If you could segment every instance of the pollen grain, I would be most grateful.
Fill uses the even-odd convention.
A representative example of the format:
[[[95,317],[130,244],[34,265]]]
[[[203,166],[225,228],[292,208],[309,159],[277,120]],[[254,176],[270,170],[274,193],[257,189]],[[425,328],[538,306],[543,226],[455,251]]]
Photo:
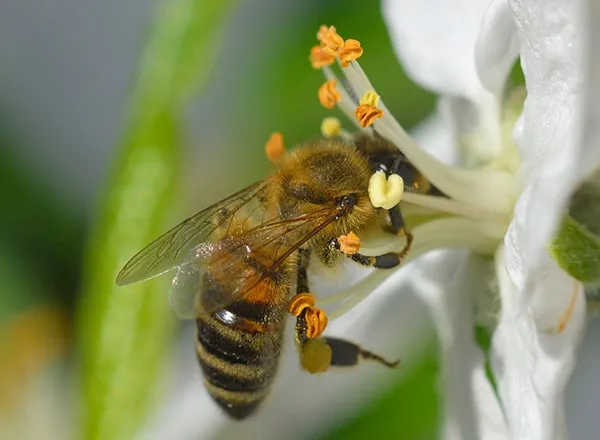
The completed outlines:
[[[322,25],[317,33],[317,39],[320,41],[322,49],[326,52],[334,56],[337,56],[339,52],[344,46],[344,40],[337,32],[335,26],[328,26]]]
[[[303,312],[305,308],[309,307],[313,307],[315,304],[315,300],[314,296],[310,293],[299,293],[292,298],[288,307],[289,312],[294,316],[299,316]]]
[[[312,47],[310,53],[309,59],[313,68],[318,69],[328,66],[332,65],[335,61],[335,56],[325,51],[318,45]]]
[[[337,103],[341,101],[341,95],[336,88],[337,81],[333,79],[327,81],[319,88],[318,93],[319,100],[321,104],[324,108],[330,109],[334,108]]]
[[[315,307],[311,307],[306,310],[306,314],[305,314],[307,325],[307,331],[306,336],[310,339],[315,339],[319,337],[324,331],[327,326],[328,322],[327,316],[323,310]]]
[[[379,96],[376,92],[371,90],[372,91],[367,91],[360,99],[359,104],[362,105],[370,105],[376,107],[378,107],[379,101]]]
[[[329,117],[323,119],[321,126],[321,133],[324,137],[329,138],[336,137],[341,134],[341,123],[338,118],[333,117]]]
[[[383,117],[383,111],[375,106],[368,104],[364,104],[358,106],[355,110],[355,115],[361,126],[364,128],[368,127],[374,123],[376,119]]]
[[[265,152],[268,159],[273,163],[277,163],[286,152],[286,150],[283,139],[283,135],[279,132],[275,132],[271,134],[271,135],[265,146]]]
[[[360,42],[354,39],[349,39],[344,42],[344,46],[342,48],[339,52],[340,63],[342,67],[347,67],[351,61],[354,61],[361,57],[363,53],[363,49]]]
[[[361,244],[360,239],[354,232],[350,232],[349,234],[338,237],[338,242],[340,246],[340,251],[347,255],[353,255],[357,253],[360,249]]]

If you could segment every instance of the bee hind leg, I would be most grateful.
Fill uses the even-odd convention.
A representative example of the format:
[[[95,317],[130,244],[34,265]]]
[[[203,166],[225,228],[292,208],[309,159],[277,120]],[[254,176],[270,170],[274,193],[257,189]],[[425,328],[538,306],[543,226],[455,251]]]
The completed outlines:
[[[315,299],[313,294],[309,292],[307,273],[307,269],[310,258],[310,251],[306,249],[300,249],[299,253],[296,288],[296,295],[293,296],[289,303],[288,309],[289,313],[296,317],[302,315],[305,327],[304,330],[308,338],[314,339],[320,336],[325,329],[328,323],[328,319],[326,314],[322,309],[315,307]]]
[[[340,339],[328,337],[320,337],[327,324],[327,316],[323,311],[315,306],[314,296],[310,294],[306,272],[310,258],[310,251],[301,248],[299,257],[296,294],[291,300],[289,306],[289,312],[296,317],[295,332],[295,340],[302,368],[312,374],[327,371],[330,366],[352,366],[357,364],[361,358],[378,362],[388,367],[393,368],[399,366],[399,361],[391,362],[374,353],[364,350],[356,344]]]
[[[375,361],[389,368],[395,368],[400,365],[400,361],[389,361],[381,356],[369,351],[363,349],[358,345],[352,342],[341,339],[329,337],[323,337],[315,339],[308,337],[306,332],[307,326],[304,313],[297,317],[296,328],[296,345],[299,353],[300,361],[302,368],[312,374],[318,373],[326,371],[332,366],[346,367],[357,365],[361,359]]]

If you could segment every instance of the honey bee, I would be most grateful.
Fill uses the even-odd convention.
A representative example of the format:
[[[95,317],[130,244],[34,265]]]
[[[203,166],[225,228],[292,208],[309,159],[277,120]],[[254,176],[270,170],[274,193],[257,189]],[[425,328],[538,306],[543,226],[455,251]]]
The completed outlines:
[[[356,135],[352,142],[339,140],[321,140],[300,146],[282,158],[270,176],[199,212],[168,231],[132,258],[117,276],[116,284],[123,285],[152,278],[173,269],[177,271],[172,283],[171,304],[181,318],[195,318],[197,323],[196,350],[207,390],[217,404],[231,417],[240,420],[250,415],[267,396],[278,367],[286,318],[289,313],[296,317],[295,338],[302,366],[311,373],[325,371],[331,366],[348,366],[357,364],[360,358],[374,360],[390,367],[397,365],[348,341],[321,335],[327,323],[326,313],[316,307],[308,284],[307,269],[312,253],[329,267],[341,258],[347,257],[362,265],[385,269],[396,267],[409,250],[412,236],[405,230],[399,204],[388,210],[372,206],[368,192],[369,181],[375,170],[399,174],[404,178],[406,190],[432,193],[436,191],[389,141],[369,135]],[[359,233],[378,222],[391,233],[406,235],[406,247],[399,252],[373,256],[341,252],[338,237],[354,232]]]

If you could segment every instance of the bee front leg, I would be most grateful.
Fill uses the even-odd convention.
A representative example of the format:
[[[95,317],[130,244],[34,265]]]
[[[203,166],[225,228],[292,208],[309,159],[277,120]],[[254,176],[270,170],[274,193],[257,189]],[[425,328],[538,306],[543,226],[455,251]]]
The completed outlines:
[[[357,365],[361,359],[370,360],[377,362],[389,368],[397,368],[400,364],[399,360],[392,362],[385,359],[381,356],[369,351],[363,349],[358,345],[352,342],[341,339],[329,337],[323,337],[315,339],[307,337],[307,323],[305,314],[303,313],[297,317],[296,326],[296,341],[301,363],[303,369],[313,374],[327,371],[331,366],[336,366],[345,367]]]
[[[355,234],[351,233],[346,236],[336,238],[331,241],[330,246],[344,254],[356,262],[364,266],[373,267],[381,269],[390,269],[399,265],[410,250],[413,240],[413,235],[404,227],[404,223],[398,206],[389,210],[392,228],[392,232],[397,235],[404,235],[406,239],[406,243],[403,249],[399,252],[392,252],[374,256],[367,256],[356,251],[360,248],[360,240]]]

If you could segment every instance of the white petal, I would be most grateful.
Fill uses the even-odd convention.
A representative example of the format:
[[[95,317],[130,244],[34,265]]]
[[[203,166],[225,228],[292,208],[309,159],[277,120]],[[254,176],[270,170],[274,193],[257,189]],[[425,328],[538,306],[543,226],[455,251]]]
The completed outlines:
[[[585,299],[581,285],[567,275],[548,257],[544,258],[543,264],[527,283],[522,277],[515,284],[505,269],[513,270],[511,261],[505,261],[503,250],[499,249],[496,258],[497,275],[499,280],[502,305],[500,320],[493,339],[493,365],[501,397],[512,438],[534,440],[568,439],[568,435],[565,421],[564,406],[564,392],[576,361],[576,354],[583,330],[585,314]]]
[[[420,295],[429,306],[440,340],[442,351],[442,365],[444,408],[443,439],[496,439],[503,440],[507,438],[507,429],[500,406],[485,373],[483,354],[475,342],[473,334],[474,322],[473,300],[472,293],[483,289],[487,262],[477,258],[469,258],[467,252],[445,251],[427,256],[424,260],[437,261],[441,263],[434,271],[416,270],[411,277],[419,288]]]
[[[460,127],[469,131],[454,133],[457,138],[467,134],[477,138],[481,141],[473,145],[484,145],[486,149],[472,153],[478,156],[478,161],[487,160],[501,153],[501,141],[499,127],[499,98],[501,90],[496,90],[492,93],[485,89],[478,76],[475,63],[475,47],[482,19],[490,0],[384,0],[382,6],[384,19],[389,30],[393,46],[408,75],[417,83],[442,95],[453,98],[452,107],[461,106],[463,114],[454,113],[462,120],[452,124],[453,128]],[[491,33],[486,40],[491,44],[496,41]],[[464,114],[465,109],[470,121],[466,124]]]
[[[382,4],[383,16],[389,30],[394,48],[408,74],[417,82],[423,86],[444,95],[462,96],[469,99],[479,96],[483,91],[475,68],[474,49],[482,18],[489,0],[384,0]]]
[[[507,0],[492,0],[484,15],[475,49],[475,61],[480,80],[489,91],[497,95],[501,94],[507,77],[518,57],[519,51],[519,42],[512,13]]]
[[[600,157],[597,146],[600,139],[597,123],[600,89],[600,62],[596,37],[590,45],[591,31],[598,32],[598,15],[591,14],[583,7],[588,3],[583,0],[564,1],[560,0],[510,0],[520,39],[521,62],[525,75],[528,94],[523,113],[516,126],[514,135],[523,163],[523,184],[530,193],[528,203],[520,203],[515,212],[515,226],[521,227],[519,247],[514,253],[522,254],[525,269],[529,270],[535,266],[562,214],[563,209],[573,188],[582,176],[582,172],[598,165]],[[583,111],[586,98],[588,107],[587,111],[591,119],[583,139]],[[585,70],[588,66],[594,69],[594,76]]]

